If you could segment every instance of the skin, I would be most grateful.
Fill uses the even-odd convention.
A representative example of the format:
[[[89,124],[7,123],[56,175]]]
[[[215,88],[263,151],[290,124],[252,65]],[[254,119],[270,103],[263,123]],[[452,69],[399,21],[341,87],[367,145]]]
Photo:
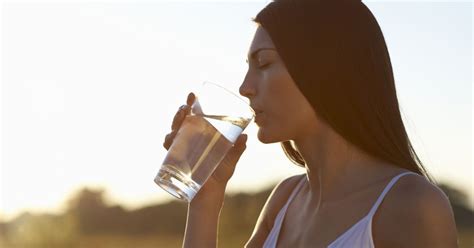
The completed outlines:
[[[281,60],[269,35],[262,27],[258,27],[249,50],[249,68],[239,92],[249,99],[252,106],[257,113],[256,122],[259,127],[258,138],[262,143],[272,143],[291,140],[306,162],[306,173],[285,179],[275,187],[261,212],[252,235],[245,247],[262,247],[272,227],[276,216],[299,181],[305,179],[303,186],[289,206],[278,239],[277,247],[326,247],[340,235],[366,215],[390,179],[406,170],[377,159],[349,144],[329,126],[318,118],[311,106],[296,86]],[[398,180],[386,196],[372,220],[372,234],[375,247],[457,247],[457,234],[452,209],[446,196],[441,190],[421,176],[415,175],[406,175]],[[246,135],[241,135],[232,149],[188,206],[188,216],[183,247],[216,247],[219,216],[223,203],[226,184],[231,177],[239,158],[246,148]],[[164,146],[168,150],[183,119],[189,112],[189,107],[195,99],[190,93],[186,104],[176,115],[172,125],[172,131],[165,139]]]
[[[324,192],[321,199],[321,204],[339,199],[354,189],[353,185],[362,185],[383,166],[392,169],[398,168],[371,157],[350,144],[317,117],[310,104],[299,90],[286,69],[273,44],[268,34],[263,28],[259,27],[256,32],[250,51],[256,51],[262,48],[269,48],[273,50],[262,50],[253,58],[249,59],[249,69],[244,81],[240,88],[240,93],[249,99],[253,107],[263,111],[257,114],[258,136],[259,140],[264,143],[271,143],[292,140],[307,164],[306,169],[309,182],[303,190],[307,195],[308,207],[314,208],[318,205],[320,184]],[[262,69],[261,65],[265,65]]]
[[[306,162],[306,182],[290,205],[283,223],[278,242],[279,247],[325,247],[368,213],[371,207],[385,186],[394,176],[407,170],[377,159],[351,145],[324,122],[319,119],[309,103],[296,86],[280,58],[268,33],[260,26],[257,30],[251,45],[248,59],[249,69],[240,89],[241,95],[247,97],[257,112],[258,138],[262,143],[271,143],[291,140]],[[377,247],[430,247],[456,247],[456,231],[451,209],[446,195],[420,175],[408,175],[398,180],[374,216],[374,242]],[[273,225],[273,221],[301,176],[284,180],[274,191],[262,212],[253,235],[247,244],[248,247],[261,247]],[[422,211],[424,207],[430,206],[429,202],[436,202],[440,208],[428,217],[428,223],[437,219],[447,230],[448,235],[436,236],[436,232],[427,233],[428,237],[406,235],[406,240],[400,242],[399,231],[414,227],[427,229],[414,222],[406,212],[400,213],[400,208],[413,205],[412,212]],[[413,189],[417,189],[420,193],[431,196],[419,205],[420,200],[419,194],[413,194]],[[401,223],[400,218],[405,219],[405,227],[392,224]],[[421,233],[416,228],[414,234]]]

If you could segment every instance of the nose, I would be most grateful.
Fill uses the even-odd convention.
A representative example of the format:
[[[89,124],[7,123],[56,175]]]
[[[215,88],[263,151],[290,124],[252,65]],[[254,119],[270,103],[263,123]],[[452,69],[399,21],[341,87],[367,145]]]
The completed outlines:
[[[249,77],[249,74],[247,74],[239,89],[239,92],[241,95],[250,99],[251,97],[255,96],[256,92],[256,90]]]

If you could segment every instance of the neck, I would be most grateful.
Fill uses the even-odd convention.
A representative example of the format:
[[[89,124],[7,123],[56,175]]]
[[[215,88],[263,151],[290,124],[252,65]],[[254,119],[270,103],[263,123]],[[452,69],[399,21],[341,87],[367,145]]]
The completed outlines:
[[[309,188],[302,189],[309,192],[308,204],[319,207],[326,203],[338,200],[352,191],[354,186],[366,184],[367,180],[377,168],[376,164],[380,165],[380,161],[370,156],[348,142],[331,128],[320,126],[312,132],[307,132],[299,138],[293,141],[295,146],[302,156],[306,164],[306,168],[309,184]]]

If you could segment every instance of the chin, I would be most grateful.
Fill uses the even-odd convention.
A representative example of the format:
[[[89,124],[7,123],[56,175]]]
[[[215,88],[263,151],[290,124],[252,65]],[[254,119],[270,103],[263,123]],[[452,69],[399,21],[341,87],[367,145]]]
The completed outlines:
[[[273,134],[267,130],[264,129],[266,128],[259,128],[257,136],[260,142],[264,143],[265,144],[269,144],[274,143],[281,142],[284,141],[275,135],[271,135]]]

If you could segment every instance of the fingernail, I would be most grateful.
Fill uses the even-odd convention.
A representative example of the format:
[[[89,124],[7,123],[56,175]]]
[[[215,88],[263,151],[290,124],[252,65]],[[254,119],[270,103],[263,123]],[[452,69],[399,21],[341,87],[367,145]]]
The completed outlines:
[[[182,112],[187,108],[187,105],[182,105],[179,107],[179,111]]]

